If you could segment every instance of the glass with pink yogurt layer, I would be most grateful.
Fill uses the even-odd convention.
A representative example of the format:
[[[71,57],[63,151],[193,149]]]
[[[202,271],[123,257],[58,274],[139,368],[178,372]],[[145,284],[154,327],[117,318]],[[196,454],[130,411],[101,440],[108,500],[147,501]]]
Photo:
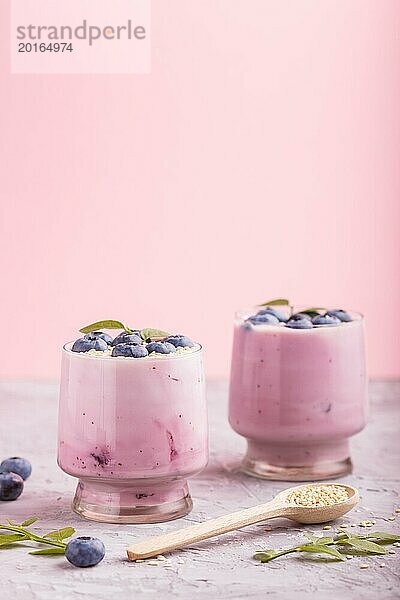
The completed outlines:
[[[111,350],[82,352],[73,351],[71,342],[63,348],[59,417],[59,439],[58,462],[62,470],[79,479],[72,509],[84,517],[98,521],[116,523],[154,523],[178,518],[190,512],[192,504],[186,480],[203,469],[208,460],[207,417],[201,347],[197,344],[190,348],[179,348],[174,353],[162,355],[154,352],[142,357],[111,356]]]
[[[365,427],[367,414],[367,378],[366,373],[363,319],[361,315],[344,311],[332,311],[333,317],[325,316],[319,311],[303,317],[310,320],[310,324],[304,323],[302,315],[293,318],[287,307],[279,307],[278,318],[262,322],[265,317],[256,315],[258,309],[236,313],[230,383],[229,420],[232,428],[247,440],[247,452],[242,463],[242,470],[248,474],[261,478],[292,481],[334,478],[350,472],[352,468],[348,439]],[[346,320],[335,319],[338,312],[346,316]],[[275,307],[269,313],[277,313]]]

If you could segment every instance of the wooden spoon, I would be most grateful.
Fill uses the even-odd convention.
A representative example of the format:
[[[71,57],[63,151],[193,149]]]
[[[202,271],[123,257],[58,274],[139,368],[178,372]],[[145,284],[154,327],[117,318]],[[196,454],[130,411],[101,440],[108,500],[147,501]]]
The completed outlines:
[[[355,507],[359,500],[359,494],[357,489],[348,485],[333,483],[317,483],[291,487],[277,494],[270,502],[226,515],[197,524],[165,534],[139,541],[128,548],[127,552],[129,560],[137,560],[154,556],[208,539],[270,518],[283,517],[301,523],[322,523],[334,520],[342,516]],[[332,485],[343,488],[347,491],[348,497],[345,501],[328,506],[314,507],[305,507],[289,502],[288,497],[293,491],[312,486],[327,486]]]

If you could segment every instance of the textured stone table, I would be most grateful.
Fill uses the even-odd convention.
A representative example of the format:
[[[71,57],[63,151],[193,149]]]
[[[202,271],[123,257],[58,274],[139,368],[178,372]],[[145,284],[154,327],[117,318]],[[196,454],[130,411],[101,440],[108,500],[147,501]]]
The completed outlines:
[[[187,518],[165,524],[132,526],[99,524],[83,520],[71,512],[70,505],[76,481],[61,472],[56,465],[56,420],[58,387],[56,383],[2,382],[0,386],[0,456],[23,455],[32,460],[34,471],[22,497],[15,502],[0,503],[1,523],[6,517],[19,522],[33,514],[41,517],[36,530],[58,528],[67,524],[74,526],[79,534],[99,536],[107,547],[107,556],[101,564],[91,569],[75,569],[62,557],[36,557],[28,554],[28,548],[0,550],[0,578],[2,591],[12,600],[104,599],[117,597],[134,599],[207,598],[214,599],[259,598],[308,599],[311,593],[319,593],[320,598],[380,599],[398,598],[400,548],[383,558],[355,558],[342,563],[288,556],[263,566],[252,559],[255,550],[265,547],[283,548],[302,540],[301,527],[282,519],[268,522],[273,531],[265,532],[266,524],[258,525],[186,549],[170,556],[172,566],[129,563],[124,550],[133,540],[163,532],[266,501],[289,484],[258,480],[239,474],[236,469],[245,446],[243,440],[231,431],[227,423],[227,385],[223,382],[213,382],[208,385],[211,456],[208,468],[190,483],[195,508]],[[354,474],[342,480],[360,488],[361,506],[340,521],[349,523],[374,518],[378,529],[400,531],[400,513],[394,522],[385,520],[399,506],[400,452],[399,420],[400,406],[400,386],[398,382],[376,382],[371,384],[371,416],[368,428],[353,439],[352,450],[355,467]],[[363,570],[358,566],[368,561],[370,568]],[[320,533],[321,526],[307,527]]]

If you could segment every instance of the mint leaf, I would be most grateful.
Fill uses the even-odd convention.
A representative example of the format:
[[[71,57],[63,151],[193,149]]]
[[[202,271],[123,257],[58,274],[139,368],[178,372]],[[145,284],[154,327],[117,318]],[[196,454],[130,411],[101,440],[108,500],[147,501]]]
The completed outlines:
[[[8,545],[13,543],[16,542],[25,540],[28,538],[23,534],[21,534],[17,533],[19,534],[1,535],[0,538],[0,546]]]
[[[88,333],[103,329],[123,329],[128,333],[132,333],[132,330],[125,326],[122,322],[114,320],[104,320],[96,322],[84,327],[79,330],[82,333]]]
[[[67,527],[62,529],[49,532],[43,537],[48,538],[58,541],[61,541],[72,536],[75,532],[75,529],[71,527]]]
[[[65,554],[65,548],[48,548],[29,552],[29,554],[34,555],[61,555]]]
[[[156,341],[164,338],[170,335],[169,333],[162,330],[149,328],[147,328],[140,330],[140,332],[141,338],[145,341],[151,340]]]
[[[400,541],[400,535],[392,534],[385,532],[375,531],[377,532],[371,532],[367,537],[389,542]]]
[[[326,311],[327,309],[323,307],[313,307],[311,308],[306,309],[299,311],[303,314],[318,314],[319,311]]]
[[[278,299],[274,299],[263,303],[258,305],[259,306],[288,306],[290,305],[288,299],[284,299],[280,298]]]
[[[38,518],[37,517],[33,517],[25,521],[21,524],[21,527],[27,527],[29,526],[38,520]]]
[[[384,548],[373,542],[364,539],[360,539],[356,537],[353,537],[346,540],[343,540],[342,543],[351,546],[357,550],[364,552],[376,554],[385,554],[388,552]]]
[[[308,544],[310,545],[299,546],[298,551],[312,552],[317,553],[322,553],[330,555],[342,561],[346,558],[335,548],[330,547],[323,544],[322,545],[312,544]]]
[[[263,563],[268,562],[273,559],[280,555],[279,553],[274,550],[266,550],[262,551],[257,551],[254,556],[255,559]]]

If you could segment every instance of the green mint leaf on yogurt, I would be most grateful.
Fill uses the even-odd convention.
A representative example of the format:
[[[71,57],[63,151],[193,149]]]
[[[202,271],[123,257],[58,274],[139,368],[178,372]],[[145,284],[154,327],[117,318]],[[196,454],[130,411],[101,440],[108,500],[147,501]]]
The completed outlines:
[[[290,306],[289,300],[288,299],[284,299],[278,298],[280,299],[273,299],[258,305],[259,306]]]
[[[170,335],[169,333],[162,330],[149,328],[144,329],[140,330],[140,335],[143,340],[147,342],[148,341],[158,341]]]
[[[325,311],[328,309],[321,307],[312,307],[299,311],[303,314],[309,314],[311,315],[318,314],[319,311]]]
[[[132,333],[132,330],[128,328],[125,324],[119,321],[113,320],[104,320],[96,322],[84,327],[79,330],[82,333],[90,333],[98,330],[107,329],[122,329],[128,333]]]

